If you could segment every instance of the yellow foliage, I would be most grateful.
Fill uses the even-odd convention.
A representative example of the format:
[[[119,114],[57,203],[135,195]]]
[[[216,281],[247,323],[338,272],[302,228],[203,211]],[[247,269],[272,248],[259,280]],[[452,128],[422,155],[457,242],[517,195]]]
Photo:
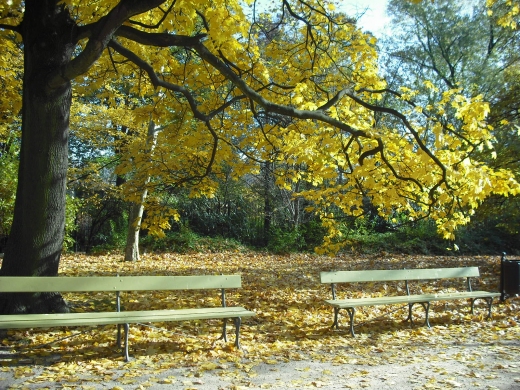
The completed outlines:
[[[87,72],[74,80],[74,103],[71,113],[71,132],[86,143],[117,151],[118,166],[116,173],[127,178],[121,195],[129,201],[137,201],[146,189],[154,197],[158,188],[190,187],[191,196],[213,196],[217,184],[210,174],[219,175],[224,164],[231,168],[235,178],[258,172],[258,161],[283,161],[286,165],[278,174],[277,185],[289,189],[294,182],[306,181],[312,189],[297,194],[310,202],[328,230],[323,251],[337,251],[343,243],[339,227],[330,211],[333,206],[348,214],[359,215],[364,197],[370,197],[381,216],[387,217],[396,211],[406,212],[411,220],[428,216],[437,220],[439,232],[451,239],[457,226],[467,223],[468,217],[483,200],[493,194],[516,195],[520,187],[510,172],[493,170],[472,158],[474,150],[494,156],[492,133],[485,122],[490,106],[479,97],[469,98],[457,90],[444,92],[437,102],[424,107],[414,102],[417,92],[403,86],[397,95],[410,111],[399,113],[383,112],[383,120],[377,119],[387,86],[378,69],[378,57],[374,39],[333,11],[337,2],[287,0],[275,3],[268,12],[252,14],[255,1],[177,0],[135,15],[124,26],[136,35],[116,30],[110,45]],[[1,91],[0,112],[20,111],[19,81],[9,81],[21,68],[20,48],[12,33],[0,34],[0,83],[5,84]],[[65,4],[78,25],[88,26],[104,17],[118,2],[65,0]],[[171,211],[159,211],[158,202],[154,202],[144,226],[159,236],[167,226]],[[0,13],[15,25],[23,16],[23,2],[18,0],[0,6]],[[147,129],[151,119],[161,129],[153,152],[147,145]],[[511,25],[518,12],[517,1],[504,0],[509,8],[508,19],[503,22]],[[178,39],[197,36],[189,43],[176,43],[171,40],[175,33]],[[86,38],[76,46],[79,53],[86,45]],[[425,79],[425,85],[435,91],[433,84]],[[82,177],[79,168],[70,174]],[[96,172],[100,167],[81,167]],[[0,136],[8,131],[0,126]],[[13,123],[15,119],[11,117],[4,123]]]
[[[498,24],[505,27],[510,27],[514,29],[518,29],[518,19],[520,12],[520,2],[517,0],[487,0],[486,4],[488,8],[488,13],[490,16],[493,15],[492,7],[495,5],[499,5],[503,6],[504,11],[498,16]]]

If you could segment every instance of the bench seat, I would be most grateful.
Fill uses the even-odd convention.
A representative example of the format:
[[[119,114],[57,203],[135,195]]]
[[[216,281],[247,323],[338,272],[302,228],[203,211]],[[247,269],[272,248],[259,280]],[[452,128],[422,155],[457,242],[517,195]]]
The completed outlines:
[[[483,291],[474,291],[470,292],[460,292],[436,294],[422,294],[406,296],[365,297],[361,298],[328,300],[324,302],[334,307],[343,308],[354,307],[371,306],[397,304],[408,304],[439,301],[467,299],[475,299],[500,296],[500,293],[496,293]]]
[[[456,268],[414,269],[390,270],[365,270],[321,272],[321,283],[331,284],[332,299],[325,300],[324,303],[334,308],[334,319],[332,327],[337,329],[339,325],[339,311],[345,309],[348,313],[350,321],[350,333],[354,336],[354,317],[357,307],[399,304],[408,304],[408,319],[413,325],[412,309],[415,304],[419,304],[425,309],[425,324],[430,328],[429,317],[430,302],[470,299],[471,303],[471,310],[473,314],[475,301],[479,299],[486,300],[488,307],[488,318],[491,317],[493,299],[500,296],[500,292],[473,291],[471,285],[470,278],[480,276],[478,267],[460,267]],[[336,284],[340,283],[387,282],[390,281],[405,281],[406,295],[394,295],[338,299],[336,292]],[[424,294],[410,294],[409,281],[420,281],[436,279],[448,279],[451,278],[467,278],[467,291],[453,292],[444,292]]]
[[[213,307],[211,308],[203,308],[172,310],[126,311],[118,312],[97,312],[75,313],[0,315],[0,329],[8,329],[17,328],[21,329],[34,328],[47,328],[63,326],[91,326],[117,324],[126,324],[179,321],[210,319],[220,319],[240,317],[250,317],[256,314],[241,307]]]

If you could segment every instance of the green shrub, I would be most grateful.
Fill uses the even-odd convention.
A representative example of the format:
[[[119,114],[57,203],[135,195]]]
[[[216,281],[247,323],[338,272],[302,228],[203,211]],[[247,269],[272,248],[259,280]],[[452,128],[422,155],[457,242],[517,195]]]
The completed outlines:
[[[198,234],[194,233],[185,223],[179,223],[177,231],[168,231],[165,236],[166,237],[159,238],[149,235],[143,237],[140,241],[140,247],[144,250],[155,252],[171,252],[184,253],[194,251],[200,238]]]
[[[141,251],[158,252],[174,252],[179,253],[202,252],[242,251],[246,248],[236,240],[219,236],[215,237],[203,237],[192,231],[186,223],[179,223],[177,231],[171,231],[167,232],[165,237],[159,238],[148,235],[141,238],[140,243]]]
[[[361,220],[354,224],[354,229],[345,229],[346,242],[345,251],[364,253],[377,253],[382,252],[412,254],[444,254],[449,253],[447,248],[454,245],[449,241],[443,240],[437,233],[434,221],[422,220],[411,224],[407,224],[382,232],[378,232],[374,230],[372,225]]]
[[[323,243],[323,239],[326,233],[326,230],[323,226],[319,220],[310,220],[300,226],[299,230],[302,238],[304,247],[300,249],[308,251],[313,251],[315,248]]]
[[[408,254],[440,255],[467,254],[477,254],[488,255],[500,253],[505,251],[511,254],[515,254],[520,252],[518,235],[509,234],[498,226],[479,223],[461,227],[456,233],[455,241],[444,240],[437,232],[435,222],[431,220],[421,220],[416,222],[395,227],[395,229],[380,233],[374,230],[370,224],[362,220],[351,224],[350,228],[344,227],[343,231],[345,238],[345,252],[368,253],[378,253],[382,252]]]
[[[285,230],[279,227],[272,227],[269,233],[269,237],[267,247],[268,251],[278,254],[283,254],[300,251],[304,246],[304,241],[302,235],[298,229],[289,230]]]
[[[64,237],[63,248],[66,252],[72,249],[75,243],[74,234],[77,228],[76,219],[77,214],[81,207],[81,199],[68,195],[66,195],[66,204],[65,227],[65,232]]]

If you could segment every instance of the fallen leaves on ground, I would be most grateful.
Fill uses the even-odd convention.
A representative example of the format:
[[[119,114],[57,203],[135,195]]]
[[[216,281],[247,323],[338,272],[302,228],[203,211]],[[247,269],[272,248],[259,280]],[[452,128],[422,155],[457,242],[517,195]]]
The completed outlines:
[[[210,371],[227,378],[244,382],[256,376],[254,368],[260,362],[275,365],[282,362],[311,359],[338,364],[374,365],[402,362],[406,364],[425,358],[413,353],[417,346],[470,345],[476,340],[493,346],[498,340],[517,340],[520,334],[518,326],[518,300],[510,299],[503,303],[494,303],[492,320],[485,320],[487,311],[484,305],[478,305],[474,315],[470,314],[468,301],[435,302],[430,311],[431,329],[421,326],[425,313],[418,306],[414,310],[415,327],[403,321],[407,315],[407,306],[381,306],[360,308],[356,314],[356,338],[349,336],[347,314],[340,316],[340,330],[332,330],[332,309],[322,303],[331,297],[330,286],[320,284],[319,271],[479,266],[482,277],[473,281],[473,290],[498,291],[500,257],[443,257],[409,256],[325,257],[308,254],[281,256],[258,253],[230,253],[204,254],[146,254],[141,262],[123,262],[120,255],[93,256],[79,255],[63,256],[60,273],[65,276],[241,274],[244,287],[227,291],[227,306],[243,306],[256,312],[256,317],[244,319],[240,336],[242,351],[233,347],[234,328],[230,320],[228,326],[229,342],[215,341],[220,336],[222,321],[208,320],[137,325],[130,327],[130,353],[133,360],[125,364],[115,342],[116,331],[114,326],[20,330],[11,330],[2,343],[12,357],[0,360],[0,384],[2,371],[11,372],[18,378],[28,378],[26,383],[57,383],[63,387],[114,380],[115,376],[121,385],[145,388],[154,383],[183,383],[186,388],[196,387],[203,373]],[[220,304],[219,290],[169,291],[122,293],[123,308],[128,310],[200,307]],[[106,292],[83,294],[64,294],[73,311],[115,311],[115,294]],[[343,284],[338,286],[338,296],[367,296],[403,293],[403,283],[377,283]],[[468,349],[456,356],[428,355],[429,362],[450,358],[466,362],[473,371],[464,374],[472,377],[477,384],[493,373],[482,374],[478,354]],[[465,290],[464,278],[411,284],[412,292],[446,291]],[[457,388],[461,384],[448,372],[437,372],[445,377],[441,384],[432,378],[423,388]],[[192,378],[158,377],[161,372],[178,366],[191,367]],[[320,379],[307,384],[318,389],[329,381],[330,372],[323,372]],[[47,366],[42,375],[34,376],[30,366],[39,364]],[[496,347],[496,353],[509,354],[514,358],[520,351]],[[137,383],[136,378],[148,373],[151,377],[145,382]],[[494,367],[497,376],[508,367]]]

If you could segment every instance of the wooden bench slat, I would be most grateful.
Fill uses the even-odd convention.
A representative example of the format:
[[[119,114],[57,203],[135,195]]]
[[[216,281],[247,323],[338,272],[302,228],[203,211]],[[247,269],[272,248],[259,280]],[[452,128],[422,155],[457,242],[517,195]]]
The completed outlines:
[[[462,268],[445,268],[423,269],[382,270],[350,271],[332,271],[320,273],[321,283],[334,283],[357,282],[395,281],[402,280],[423,280],[466,277],[476,277],[480,276],[478,267],[464,267]]]
[[[169,310],[134,311],[112,312],[67,313],[49,314],[31,314],[9,315],[0,315],[0,329],[20,328],[21,329],[43,327],[43,328],[61,326],[87,326],[117,324],[134,323],[158,322],[181,321],[203,319],[218,319],[255,316],[255,313],[242,307],[213,307],[211,308],[197,308],[191,309]]]
[[[501,293],[497,293],[482,291],[474,291],[470,292],[463,292],[434,294],[426,294],[394,296],[376,297],[368,297],[348,299],[325,300],[326,303],[334,307],[343,308],[351,307],[372,306],[380,305],[401,304],[439,301],[450,300],[454,300],[475,298],[498,297]]]
[[[179,290],[190,289],[241,288],[241,275],[196,275],[194,276],[120,276],[64,277],[59,276],[53,277],[14,277],[10,276],[0,277],[0,292],[68,292],[103,291]]]

